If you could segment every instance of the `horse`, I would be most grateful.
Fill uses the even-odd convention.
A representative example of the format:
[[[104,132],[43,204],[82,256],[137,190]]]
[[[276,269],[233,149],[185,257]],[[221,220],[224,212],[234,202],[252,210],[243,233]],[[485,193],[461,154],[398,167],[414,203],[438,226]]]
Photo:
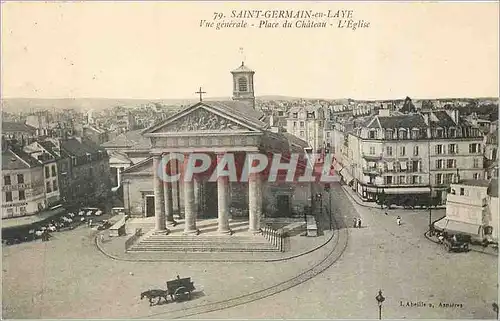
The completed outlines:
[[[160,302],[162,297],[163,298],[164,298],[166,303],[168,303],[167,296],[169,291],[165,290],[153,289],[155,290],[149,290],[141,293],[141,300],[145,297],[149,299],[150,305],[151,307],[153,304],[153,299],[158,298],[158,300],[156,304],[157,306]]]

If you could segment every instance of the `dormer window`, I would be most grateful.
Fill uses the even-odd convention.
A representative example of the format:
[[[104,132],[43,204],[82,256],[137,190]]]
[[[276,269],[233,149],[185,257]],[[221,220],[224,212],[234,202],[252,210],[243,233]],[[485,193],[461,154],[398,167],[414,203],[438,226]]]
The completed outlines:
[[[298,113],[293,113],[293,117],[292,115],[293,118],[298,118]]]
[[[72,165],[75,166],[77,165],[77,161],[76,157],[72,156],[71,157]]]
[[[412,129],[411,135],[412,137],[410,138],[414,139],[418,139],[419,137],[419,133],[420,133],[419,129]]]
[[[449,136],[450,138],[454,138],[456,137],[456,133],[457,133],[455,128],[450,128],[449,131]]]
[[[369,133],[369,138],[371,139],[375,139],[376,137],[376,131],[374,130],[370,130]]]
[[[385,138],[388,139],[393,139],[393,135],[394,133],[392,129],[386,129],[385,134]]]
[[[443,129],[439,128],[436,130],[436,137],[438,138],[442,138],[443,136]]]
[[[399,132],[399,139],[407,139],[407,133],[406,129],[400,129]]]

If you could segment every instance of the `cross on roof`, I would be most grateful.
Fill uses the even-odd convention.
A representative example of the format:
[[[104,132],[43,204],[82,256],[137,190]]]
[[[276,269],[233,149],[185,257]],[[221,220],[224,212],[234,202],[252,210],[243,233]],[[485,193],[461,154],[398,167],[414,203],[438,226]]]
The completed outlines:
[[[244,65],[244,62],[246,59],[244,52],[244,48],[242,47],[240,47],[239,50],[240,56],[241,54],[242,61],[242,65]]]
[[[202,95],[207,92],[202,91],[202,87],[199,87],[199,91],[198,91],[194,93],[199,94],[200,103],[202,101],[203,97]]]

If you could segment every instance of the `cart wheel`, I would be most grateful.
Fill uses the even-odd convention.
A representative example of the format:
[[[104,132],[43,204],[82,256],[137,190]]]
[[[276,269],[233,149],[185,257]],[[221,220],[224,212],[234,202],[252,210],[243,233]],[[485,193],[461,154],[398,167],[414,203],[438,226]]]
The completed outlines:
[[[174,294],[174,295],[176,299],[177,300],[181,298],[185,297],[185,295],[187,291],[188,290],[184,287],[181,287],[177,288]]]

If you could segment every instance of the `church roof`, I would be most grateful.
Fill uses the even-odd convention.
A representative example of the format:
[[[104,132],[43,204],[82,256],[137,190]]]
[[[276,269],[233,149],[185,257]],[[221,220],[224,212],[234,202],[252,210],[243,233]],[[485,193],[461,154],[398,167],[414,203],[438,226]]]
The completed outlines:
[[[251,73],[255,72],[249,68],[243,64],[245,63],[243,61],[242,64],[236,69],[230,72],[233,72],[231,73],[247,72],[253,72]]]
[[[265,116],[263,112],[256,110],[249,106],[237,101],[202,101],[188,107],[180,111],[158,124],[152,126],[143,130],[141,134],[147,134],[154,133],[169,124],[171,124],[180,119],[189,115],[194,115],[196,118],[201,116],[191,113],[196,113],[196,110],[204,109],[219,113],[225,117],[232,119],[237,122],[243,123],[246,126],[258,130],[265,130],[269,128],[269,125],[263,121]]]
[[[260,128],[266,128],[268,124],[264,122],[265,116],[263,112],[250,107],[237,101],[202,101],[203,104],[223,111],[230,115],[233,115],[242,118],[242,120],[248,121],[256,125]]]

